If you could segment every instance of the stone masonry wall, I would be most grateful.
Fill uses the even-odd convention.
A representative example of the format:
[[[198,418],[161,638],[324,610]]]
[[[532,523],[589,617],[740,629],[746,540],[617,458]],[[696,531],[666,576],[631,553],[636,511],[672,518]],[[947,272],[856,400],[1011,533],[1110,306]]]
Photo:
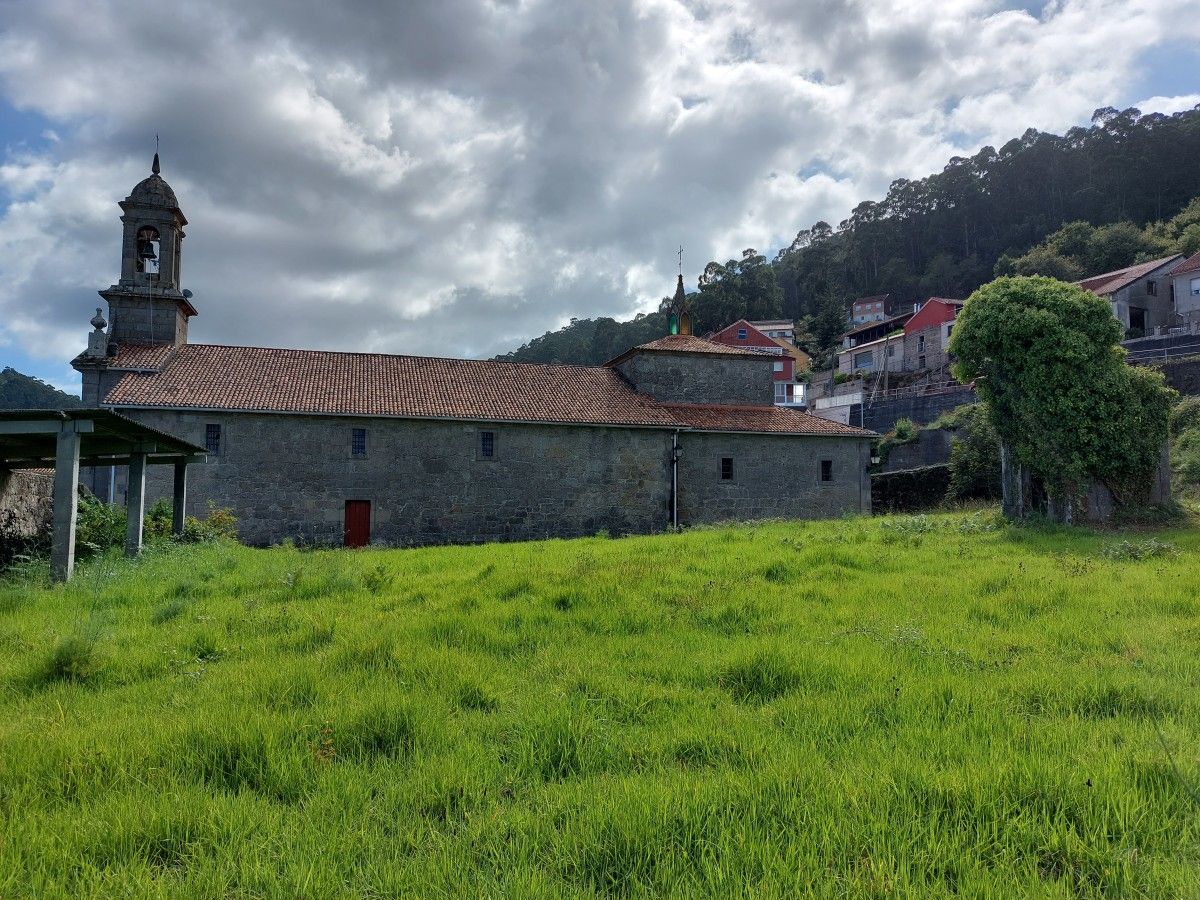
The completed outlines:
[[[52,508],[53,476],[44,473],[22,470],[11,471],[0,468],[0,535],[12,538],[30,538],[49,528]]]
[[[208,463],[189,467],[187,514],[205,516],[209,503],[234,509],[243,541],[264,546],[291,538],[302,542],[341,545],[343,537],[345,500],[370,500],[372,543],[403,545],[518,540],[589,535],[603,529],[615,534],[663,531],[669,523],[671,430],[468,423],[282,415],[122,410],[132,418],[203,445],[206,423],[222,425],[222,451]],[[725,435],[681,432],[680,503],[682,524],[781,517],[818,518],[869,510],[868,442],[858,439],[797,436]],[[171,467],[149,467],[146,504],[171,496]],[[351,428],[367,429],[367,458],[351,459]],[[495,458],[483,460],[478,453],[481,429],[495,431]],[[720,483],[720,456],[735,456],[735,482]],[[820,459],[834,459],[834,482],[819,482]],[[123,499],[126,471],[118,469],[118,500]]]
[[[653,532],[668,525],[670,433],[645,429],[625,429],[252,414],[131,411],[131,417],[204,446],[206,423],[222,425],[221,452],[207,463],[189,467],[187,514],[204,516],[209,502],[235,510],[242,541],[263,546],[291,538],[308,543],[341,545],[346,500],[371,501],[371,542],[394,545],[514,540],[587,535],[604,528],[614,534]],[[146,503],[171,495],[170,467],[150,467]],[[352,428],[367,430],[367,457],[351,458]],[[479,454],[480,430],[495,431],[495,457],[486,460]]]
[[[679,500],[681,524],[690,525],[726,521],[771,518],[828,518],[850,513],[870,513],[869,441],[858,439],[730,434],[689,432],[680,435]],[[733,459],[733,480],[722,480],[721,461],[724,456]],[[833,481],[820,481],[822,459],[833,461]]]
[[[646,351],[638,352],[617,367],[623,376],[631,382],[637,391],[663,402],[772,405],[774,400],[773,362],[779,358],[768,354],[761,354],[726,357],[713,354],[694,354]]]

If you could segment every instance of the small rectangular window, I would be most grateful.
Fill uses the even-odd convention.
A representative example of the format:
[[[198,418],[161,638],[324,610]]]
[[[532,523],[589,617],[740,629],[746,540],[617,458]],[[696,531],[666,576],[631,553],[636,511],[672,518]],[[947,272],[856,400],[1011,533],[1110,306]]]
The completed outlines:
[[[493,458],[495,454],[495,431],[480,431],[480,454],[481,458]]]
[[[212,455],[219,455],[221,447],[221,428],[220,424],[211,424],[206,424],[205,437],[205,446],[208,453]]]
[[[826,482],[832,481],[833,475],[833,460],[821,460],[820,466],[821,474],[821,481]]]
[[[748,335],[747,334],[747,329],[743,328],[739,328],[737,332],[737,340],[746,340]]]
[[[358,458],[365,458],[367,454],[367,432],[365,428],[353,428],[351,435],[351,456]]]
[[[784,371],[784,363],[781,361],[774,361],[773,364],[773,372],[780,373]]]
[[[733,480],[733,458],[729,457],[723,457],[721,460],[721,480]]]
[[[1148,280],[1146,286],[1147,290],[1147,294],[1151,296],[1157,296],[1157,285],[1155,280]]]
[[[918,351],[923,352],[925,348],[925,335],[918,335]]]

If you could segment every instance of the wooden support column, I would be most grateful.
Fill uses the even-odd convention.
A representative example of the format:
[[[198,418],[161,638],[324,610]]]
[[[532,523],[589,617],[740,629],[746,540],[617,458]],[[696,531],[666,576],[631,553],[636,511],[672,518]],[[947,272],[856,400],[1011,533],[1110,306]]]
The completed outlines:
[[[128,471],[127,510],[127,527],[125,553],[126,557],[135,557],[139,555],[142,548],[145,507],[145,488],[146,456],[145,452],[133,452],[130,456]]]
[[[182,535],[184,530],[186,499],[187,461],[181,459],[174,462],[172,533],[177,536]]]
[[[80,446],[80,435],[69,422],[63,425],[57,436],[55,472],[53,490],[53,525],[51,559],[51,574],[54,581],[68,581],[73,573],[75,554],[75,535],[78,505],[78,489]]]

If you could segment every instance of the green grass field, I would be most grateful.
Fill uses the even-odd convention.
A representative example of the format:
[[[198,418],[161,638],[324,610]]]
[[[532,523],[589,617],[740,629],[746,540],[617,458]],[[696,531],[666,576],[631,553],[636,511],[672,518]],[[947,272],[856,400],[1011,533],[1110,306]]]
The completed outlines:
[[[258,551],[225,544],[160,549],[135,562],[93,560],[68,588],[50,588],[39,576],[0,580],[0,898],[63,896],[264,897],[915,896],[1200,897],[1200,673],[1200,531],[1185,528],[1129,535],[1008,527],[988,513],[772,524],[649,537],[395,551]]]

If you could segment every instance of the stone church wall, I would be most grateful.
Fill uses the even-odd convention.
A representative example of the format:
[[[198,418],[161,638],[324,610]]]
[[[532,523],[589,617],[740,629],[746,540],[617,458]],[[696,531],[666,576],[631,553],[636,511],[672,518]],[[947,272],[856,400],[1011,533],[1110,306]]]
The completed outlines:
[[[687,432],[680,434],[682,451],[679,467],[680,493],[680,522],[685,525],[771,518],[829,518],[848,514],[871,513],[871,489],[868,468],[871,441],[858,439]],[[821,460],[832,460],[833,481],[821,482]],[[722,458],[732,458],[733,479],[721,479]]]
[[[771,405],[774,401],[773,362],[780,358],[768,354],[725,357],[721,355],[650,352],[636,352],[616,368],[639,392],[662,402]]]
[[[124,410],[129,417],[203,445],[207,423],[222,425],[222,453],[189,468],[188,515],[205,516],[209,503],[234,509],[243,541],[262,546],[287,540],[330,545],[342,544],[346,500],[370,500],[372,543],[407,545],[535,539],[589,535],[603,529],[613,534],[661,532],[669,526],[671,430],[498,424],[344,417]],[[685,525],[768,518],[818,518],[870,511],[870,485],[866,474],[870,442],[856,439],[682,432],[679,474],[680,522]],[[149,468],[146,504],[171,496],[171,467]],[[367,458],[351,459],[352,428],[367,429]],[[479,455],[480,430],[495,431],[495,458],[484,459]],[[735,477],[731,483],[720,479],[721,457],[734,458]],[[820,483],[820,459],[834,460],[833,482]],[[125,469],[118,469],[117,500],[124,498]]]
[[[204,515],[209,501],[236,511],[242,541],[263,546],[290,538],[307,543],[341,545],[346,500],[371,501],[371,542],[398,545],[535,539],[587,535],[605,529],[614,534],[660,531],[668,524],[670,432],[641,429],[596,428],[258,414],[125,411],[131,417],[204,446],[207,423],[222,425],[222,451],[207,463],[189,467],[188,515]],[[147,503],[172,494],[169,467],[151,467],[147,485]],[[367,457],[351,458],[352,428],[367,429]],[[486,460],[479,454],[480,430],[495,431],[495,457]]]

